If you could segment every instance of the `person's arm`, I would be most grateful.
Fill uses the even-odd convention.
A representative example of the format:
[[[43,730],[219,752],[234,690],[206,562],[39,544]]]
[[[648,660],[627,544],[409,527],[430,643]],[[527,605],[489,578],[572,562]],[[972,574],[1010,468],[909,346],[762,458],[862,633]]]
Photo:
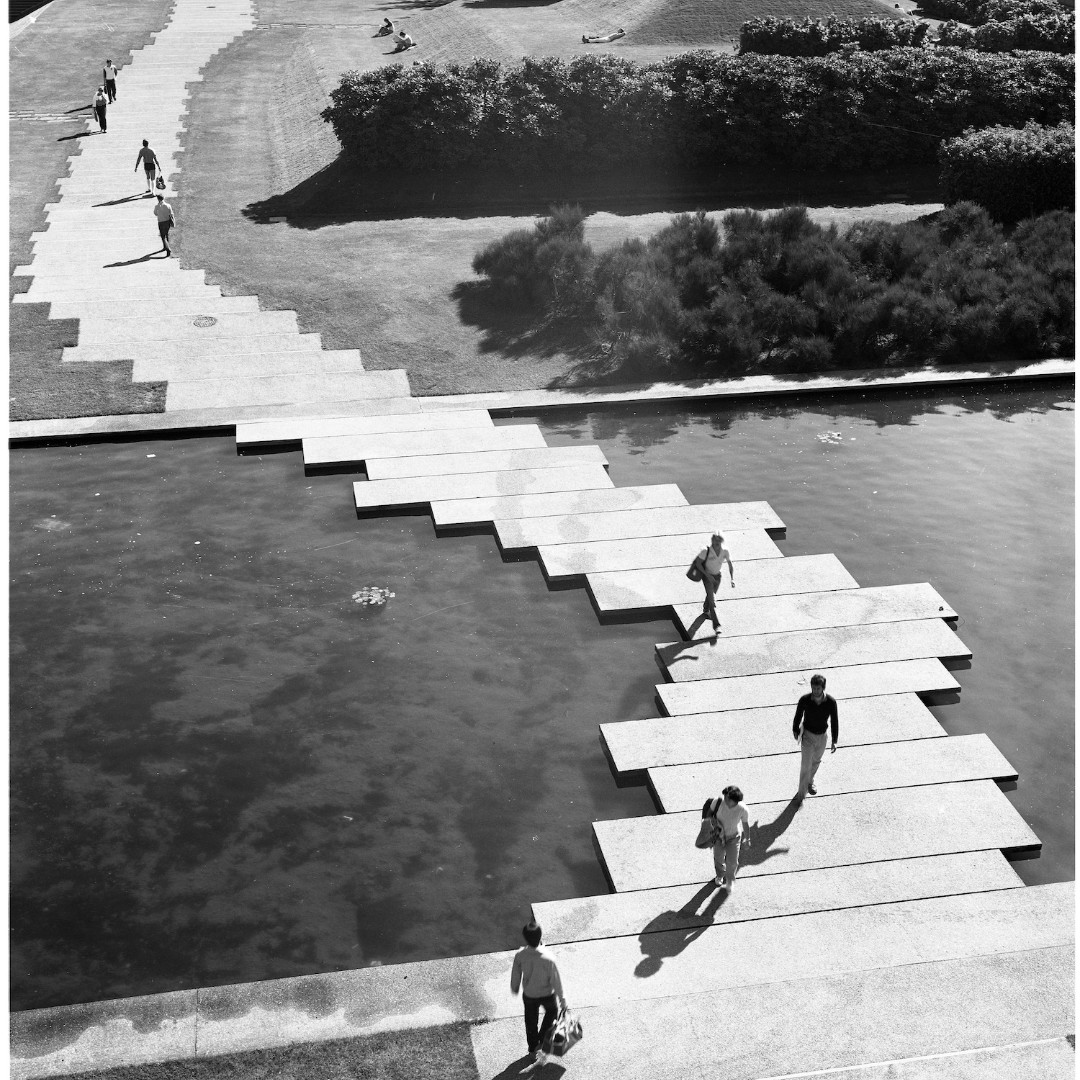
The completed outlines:
[[[730,553],[725,548],[725,559],[729,568],[729,576],[732,588],[735,588],[734,577],[734,569],[732,561],[730,557]]]
[[[800,727],[803,719],[804,709],[804,701],[800,697],[796,710],[793,723],[793,736],[798,741],[800,734]]]
[[[740,808],[740,815],[744,826],[743,830],[742,843],[743,846],[751,846],[751,842],[749,828],[750,830],[748,812],[744,803]]]
[[[838,708],[834,699],[831,705],[830,713],[832,740],[831,752],[835,752],[837,747],[838,737]]]
[[[511,990],[512,994],[517,995],[521,984],[522,972],[520,958],[520,953],[516,953],[512,964],[511,981]]]
[[[552,966],[552,977],[553,991],[561,1008],[564,1009],[568,1007],[565,998],[558,967],[553,961]]]

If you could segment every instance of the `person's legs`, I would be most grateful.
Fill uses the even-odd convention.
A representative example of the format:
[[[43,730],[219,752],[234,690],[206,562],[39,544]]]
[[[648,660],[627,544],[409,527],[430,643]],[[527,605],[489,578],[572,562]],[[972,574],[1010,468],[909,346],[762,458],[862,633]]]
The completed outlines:
[[[103,133],[107,130],[106,117],[106,109],[102,106],[96,106],[95,109],[100,129]]]
[[[145,173],[147,185],[147,191],[152,193],[156,174],[156,167],[151,167],[146,169],[145,168]]]
[[[527,1041],[528,1053],[534,1053],[540,1044],[540,1037],[538,1033],[538,1020],[540,1006],[544,999],[532,998],[523,994],[524,1012],[524,1019]]]
[[[712,848],[713,854],[716,883],[718,884],[725,879],[725,852],[726,844],[717,842]]]
[[[801,764],[799,784],[799,796],[803,799],[807,795],[825,748],[828,733],[818,735],[804,730],[801,737]]]
[[[703,607],[704,613],[710,615],[714,628],[719,628],[719,623],[716,612],[715,596],[717,581],[706,574],[702,579],[706,594],[706,598]]]
[[[558,1018],[558,1009],[555,995],[553,994],[538,1001],[544,1006],[544,1016],[538,1033],[537,1048],[542,1046],[544,1039],[548,1032],[554,1025]]]
[[[736,836],[727,840],[723,846],[725,867],[724,879],[726,888],[730,892],[734,880],[737,873],[741,843],[741,837]]]
[[[171,254],[171,250],[168,239],[169,232],[171,228],[171,223],[167,221],[159,223],[159,232],[163,245],[163,250],[165,250],[167,254]]]
[[[116,83],[112,80],[106,80],[106,90],[109,102],[112,103],[116,98]]]

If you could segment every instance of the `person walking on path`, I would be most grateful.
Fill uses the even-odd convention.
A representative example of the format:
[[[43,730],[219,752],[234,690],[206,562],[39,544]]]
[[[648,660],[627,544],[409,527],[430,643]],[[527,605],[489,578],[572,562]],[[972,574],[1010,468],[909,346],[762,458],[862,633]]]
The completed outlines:
[[[175,222],[171,206],[164,201],[164,196],[159,193],[153,210],[158,223],[159,232],[167,258],[172,254],[168,239],[169,233]]]
[[[93,107],[95,111],[101,132],[104,133],[107,131],[107,123],[106,114],[108,99],[106,95],[104,86],[100,86],[95,94],[93,101]]]
[[[521,990],[524,1008],[524,1019],[528,1051],[538,1063],[543,1063],[542,1043],[547,1033],[556,1022],[561,1008],[565,1010],[566,1004],[558,967],[549,953],[541,947],[542,929],[533,919],[521,930],[526,945],[515,954],[511,974],[511,992],[516,995]],[[539,1011],[542,1006],[544,1010],[543,1022],[538,1027]]]
[[[814,674],[810,680],[811,692],[799,698],[793,724],[793,734],[796,741],[801,743],[801,767],[797,800],[802,803],[807,794],[816,795],[817,791],[813,782],[828,743],[828,728],[831,724],[831,752],[835,753],[838,739],[838,715],[837,704],[833,697],[825,693],[826,679],[820,674]]]
[[[117,96],[116,85],[117,69],[111,59],[106,59],[103,69],[103,76],[105,88],[108,98],[110,104],[115,101]]]
[[[137,172],[141,162],[144,168],[147,186],[147,194],[153,194],[156,172],[160,169],[160,165],[153,149],[149,147],[148,141],[144,139],[136,161],[135,168]]]
[[[711,617],[714,631],[719,632],[720,624],[717,617],[715,595],[720,582],[723,563],[728,564],[731,587],[735,587],[733,565],[728,551],[724,546],[723,535],[713,534],[709,546],[698,554],[695,563],[699,570],[706,595],[702,611]]]
[[[702,818],[712,818],[717,829],[717,836],[713,846],[713,853],[716,885],[731,893],[738,868],[741,845],[750,846],[748,809],[743,802],[743,794],[738,787],[733,785],[724,788],[720,797],[705,801],[702,810]]]

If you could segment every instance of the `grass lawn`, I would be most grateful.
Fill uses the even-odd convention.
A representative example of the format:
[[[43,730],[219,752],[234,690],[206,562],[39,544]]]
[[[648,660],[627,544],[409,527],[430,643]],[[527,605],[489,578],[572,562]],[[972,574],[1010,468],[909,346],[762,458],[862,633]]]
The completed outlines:
[[[172,5],[170,0],[72,0],[58,0],[39,12],[37,21],[14,38],[9,48],[9,109],[12,115],[9,130],[9,271],[31,261],[30,234],[46,227],[44,205],[57,199],[56,180],[69,172],[68,159],[79,153],[79,143],[85,135],[90,99],[102,79],[101,65],[109,57],[119,66],[118,95],[124,95],[123,66],[130,61],[132,50],[151,42],[150,32],[163,28]],[[61,348],[77,343],[77,320],[49,321],[49,304],[10,304],[10,416],[14,419],[163,411],[165,398],[164,383],[131,384],[131,363],[125,362],[61,367]],[[12,278],[11,293],[27,291],[31,278]]]
[[[469,1025],[462,1023],[443,1027],[384,1033],[364,1038],[294,1045],[275,1049],[244,1052],[218,1057],[123,1067],[81,1074],[82,1080],[424,1080],[437,1077],[441,1080],[479,1080],[469,1034]]]

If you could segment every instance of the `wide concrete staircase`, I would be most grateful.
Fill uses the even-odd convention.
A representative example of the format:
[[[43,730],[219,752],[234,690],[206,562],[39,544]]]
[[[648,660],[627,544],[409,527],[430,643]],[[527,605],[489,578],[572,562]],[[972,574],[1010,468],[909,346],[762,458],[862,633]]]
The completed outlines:
[[[257,296],[222,296],[220,288],[205,283],[203,270],[183,268],[179,259],[164,257],[141,168],[132,169],[143,138],[155,149],[169,183],[167,202],[177,178],[189,88],[211,57],[255,24],[251,0],[220,0],[216,5],[178,0],[169,24],[120,71],[117,101],[107,108],[108,133],[88,135],[79,141],[80,152],[71,158],[69,175],[58,180],[59,200],[46,206],[48,228],[33,235],[34,258],[14,274],[33,278],[28,291],[14,297],[17,303],[49,303],[51,319],[79,319],[79,344],[62,352],[64,364],[131,360],[133,382],[167,381],[166,412],[224,410],[235,415],[272,414],[321,404],[394,399],[410,395],[405,371],[365,372],[358,349],[324,350],[318,334],[300,332],[294,311],[262,311]],[[181,214],[176,228],[181,234],[185,225]],[[96,120],[88,122],[88,131],[97,132]]]

